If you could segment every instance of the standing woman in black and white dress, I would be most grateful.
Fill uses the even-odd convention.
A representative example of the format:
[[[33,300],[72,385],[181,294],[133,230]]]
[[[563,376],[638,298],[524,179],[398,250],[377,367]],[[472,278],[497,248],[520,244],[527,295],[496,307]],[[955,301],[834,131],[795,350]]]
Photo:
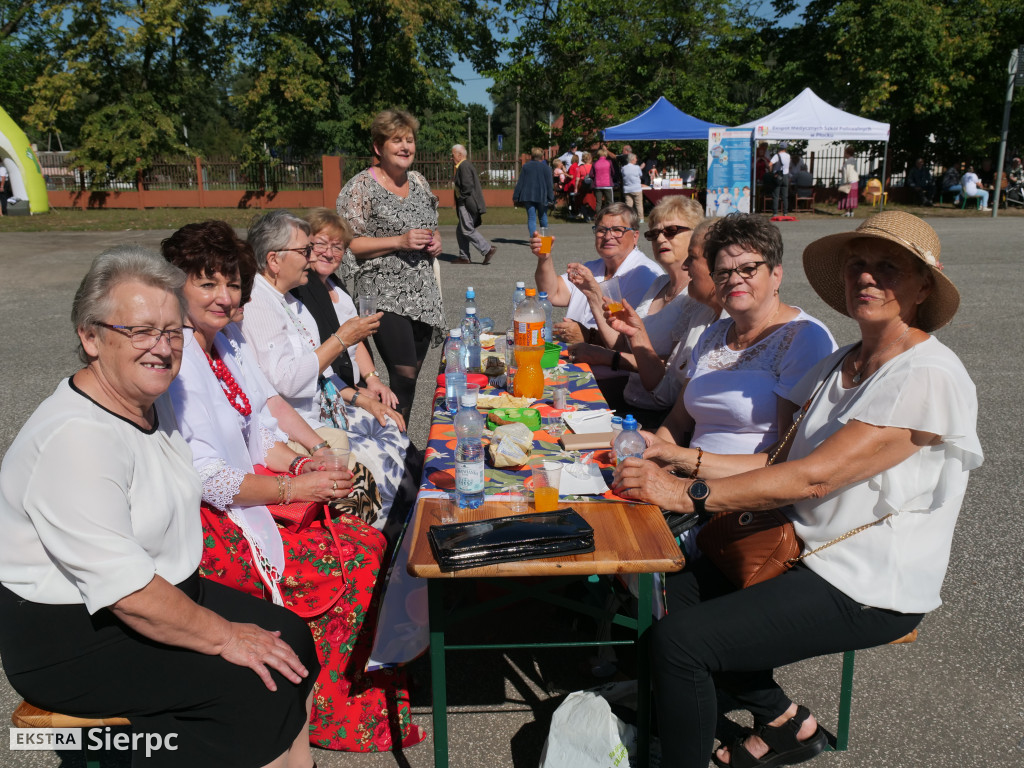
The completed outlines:
[[[422,175],[410,169],[414,161],[419,121],[403,110],[384,110],[376,116],[371,126],[373,150],[380,164],[355,175],[343,188],[337,200],[337,212],[351,224],[355,234],[346,257],[346,272],[355,274],[356,295],[376,296],[378,310],[384,313],[374,342],[388,371],[390,387],[399,400],[398,409],[408,423],[418,376],[429,347],[443,342],[445,325],[439,285],[434,270],[434,261],[441,252],[441,241],[437,226],[437,200]]]

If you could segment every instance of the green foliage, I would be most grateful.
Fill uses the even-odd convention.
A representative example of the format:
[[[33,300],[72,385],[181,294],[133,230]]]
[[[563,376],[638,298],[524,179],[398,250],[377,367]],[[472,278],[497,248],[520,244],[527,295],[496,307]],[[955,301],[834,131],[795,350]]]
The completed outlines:
[[[229,5],[243,69],[253,82],[247,91],[236,91],[232,100],[249,132],[249,151],[257,155],[267,145],[297,152],[322,151],[365,153],[369,151],[369,124],[380,109],[399,105],[419,116],[423,126],[418,142],[425,149],[439,152],[465,136],[465,108],[459,104],[450,83],[450,72],[455,56],[463,55],[481,66],[492,65],[495,53],[493,35],[496,12],[486,0],[320,0],[277,2],[270,0],[235,0]]]
[[[1002,116],[1006,78],[1006,66],[1011,50],[1024,40],[1024,8],[1018,0],[978,0],[938,3],[933,0],[812,0],[803,13],[804,24],[780,35],[778,48],[794,54],[785,68],[784,81],[810,84],[821,97],[853,113],[893,124],[892,141],[898,166],[919,155],[953,162],[969,155],[994,154]],[[1024,115],[1019,115],[1018,126],[1024,126]]]
[[[520,37],[506,45],[510,63],[502,67],[495,80],[507,92],[518,85],[525,108],[542,112],[555,99],[563,119],[562,135],[566,138],[596,139],[598,130],[634,117],[663,94],[685,111],[703,119],[728,122],[739,116],[750,103],[750,94],[733,84],[749,82],[760,67],[757,23],[739,8],[713,0],[655,0],[626,7],[606,0],[561,0],[557,2],[510,0],[509,12],[519,18]]]

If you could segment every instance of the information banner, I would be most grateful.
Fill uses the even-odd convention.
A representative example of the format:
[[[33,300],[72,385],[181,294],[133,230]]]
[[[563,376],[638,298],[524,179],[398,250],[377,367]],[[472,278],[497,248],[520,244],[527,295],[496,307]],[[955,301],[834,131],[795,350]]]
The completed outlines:
[[[750,213],[752,209],[751,169],[753,131],[749,129],[714,128],[709,130],[706,216],[724,216],[734,212]]]

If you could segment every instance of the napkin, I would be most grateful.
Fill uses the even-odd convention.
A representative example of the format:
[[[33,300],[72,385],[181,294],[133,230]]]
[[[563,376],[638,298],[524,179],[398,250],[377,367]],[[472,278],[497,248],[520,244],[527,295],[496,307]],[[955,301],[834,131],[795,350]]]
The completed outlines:
[[[607,409],[593,410],[570,412],[563,413],[562,418],[573,431],[577,434],[612,432],[611,418],[614,411]]]
[[[609,488],[603,478],[600,467],[594,463],[587,463],[578,462],[564,465],[560,476],[559,489],[559,494],[564,496],[583,495],[603,495]]]

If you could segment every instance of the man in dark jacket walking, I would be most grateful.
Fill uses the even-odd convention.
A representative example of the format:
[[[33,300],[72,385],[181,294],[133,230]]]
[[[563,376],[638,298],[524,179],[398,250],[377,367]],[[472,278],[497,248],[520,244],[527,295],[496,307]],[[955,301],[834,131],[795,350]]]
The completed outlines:
[[[467,151],[463,145],[458,144],[452,147],[452,158],[455,166],[454,181],[454,192],[458,221],[456,236],[459,249],[459,258],[453,263],[462,264],[471,264],[470,244],[474,244],[483,256],[485,265],[490,263],[498,247],[488,242],[476,229],[482,222],[482,216],[486,210],[478,175],[473,165],[467,158]]]
[[[547,212],[549,207],[554,205],[553,171],[544,160],[544,152],[535,146],[531,151],[531,160],[523,164],[517,183],[513,192],[513,202],[526,208],[528,219],[528,234],[532,237],[538,226],[548,227]]]

